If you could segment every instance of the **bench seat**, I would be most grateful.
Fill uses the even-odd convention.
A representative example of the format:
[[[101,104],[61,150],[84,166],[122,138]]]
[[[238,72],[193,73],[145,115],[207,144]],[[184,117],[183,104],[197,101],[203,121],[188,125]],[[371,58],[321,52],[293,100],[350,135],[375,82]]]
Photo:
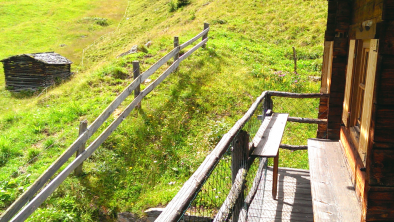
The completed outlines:
[[[289,114],[279,113],[275,113],[270,116],[266,116],[258,131],[255,136],[253,140],[253,147],[255,148],[253,151],[252,156],[256,156],[270,158],[270,157],[274,158],[273,175],[272,195],[273,199],[276,199],[278,179],[278,173],[279,151],[279,146],[281,142],[282,138]]]
[[[346,222],[361,221],[361,206],[357,198],[343,154],[341,145],[339,141],[316,139],[308,139],[308,154],[310,174],[312,200],[314,219],[315,222],[324,221],[342,221]]]

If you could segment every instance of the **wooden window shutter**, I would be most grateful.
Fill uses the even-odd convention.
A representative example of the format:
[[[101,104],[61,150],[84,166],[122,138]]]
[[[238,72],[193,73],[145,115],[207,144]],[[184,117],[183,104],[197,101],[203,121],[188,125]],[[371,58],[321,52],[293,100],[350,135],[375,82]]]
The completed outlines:
[[[365,90],[364,94],[363,107],[361,119],[360,139],[359,146],[359,151],[362,159],[365,164],[369,139],[369,134],[371,122],[371,119],[373,103],[374,92],[375,78],[377,64],[378,50],[378,43],[379,43],[378,39],[372,39],[370,42],[370,48],[368,61],[368,65],[365,83]]]
[[[334,42],[332,41],[325,41],[324,46],[323,63],[322,74],[321,83],[322,81],[320,93],[329,93],[329,90],[331,82],[332,67],[333,53],[333,46]]]
[[[350,97],[352,89],[352,84],[353,70],[354,62],[355,48],[356,40],[350,40],[349,51],[348,61],[347,65],[346,80],[346,85],[344,98],[342,120],[346,127],[350,127],[348,125],[348,121],[349,115],[348,115],[350,108],[349,110],[350,104]]]

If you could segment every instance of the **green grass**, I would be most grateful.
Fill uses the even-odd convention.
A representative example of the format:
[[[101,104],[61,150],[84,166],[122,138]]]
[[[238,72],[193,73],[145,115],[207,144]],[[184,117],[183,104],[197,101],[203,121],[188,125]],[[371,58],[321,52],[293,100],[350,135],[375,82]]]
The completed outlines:
[[[308,76],[320,75],[327,2],[317,1],[292,1],[288,0],[240,1],[223,0],[219,1],[195,0],[172,11],[168,0],[117,1],[114,5],[100,1],[70,1],[31,2],[24,1],[0,1],[3,22],[1,28],[7,34],[0,37],[1,58],[20,53],[55,50],[76,62],[73,68],[76,74],[71,80],[42,92],[31,94],[12,94],[4,89],[4,79],[1,73],[0,105],[0,209],[5,210],[77,137],[79,121],[85,119],[91,123],[101,112],[131,81],[132,60],[140,60],[142,72],[173,48],[172,38],[179,35],[181,44],[201,31],[205,21],[211,24],[207,49],[200,49],[182,63],[178,72],[173,74],[142,101],[142,111],[132,113],[84,165],[84,177],[70,176],[28,221],[82,221],[113,220],[118,212],[128,211],[140,214],[147,208],[164,205],[174,196],[184,182],[197,168],[206,155],[212,150],[221,137],[246,111],[255,99],[263,90],[276,90],[298,92],[319,92],[320,83],[310,81]],[[308,168],[305,152],[283,152],[280,166]],[[292,136],[299,134],[315,137],[315,128],[291,125],[293,134],[286,137],[291,144],[305,144],[306,140],[300,141]],[[315,100],[303,104],[297,116],[310,117],[317,114]],[[145,51],[119,58],[115,58],[135,45],[141,46],[150,40],[153,44]],[[274,100],[274,108],[295,108],[302,103]],[[293,73],[292,46],[296,48],[299,57],[297,74]],[[130,97],[116,113],[120,111],[131,101]],[[103,125],[108,126],[114,118],[115,114]],[[12,18],[12,11],[18,11],[16,18]],[[37,25],[46,20],[45,25]]]

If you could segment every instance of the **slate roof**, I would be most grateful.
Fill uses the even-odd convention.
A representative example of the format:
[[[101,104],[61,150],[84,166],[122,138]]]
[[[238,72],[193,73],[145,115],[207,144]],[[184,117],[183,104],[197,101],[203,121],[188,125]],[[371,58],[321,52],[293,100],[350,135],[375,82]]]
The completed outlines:
[[[72,64],[72,62],[66,58],[57,53],[51,52],[43,52],[45,53],[40,53],[24,54],[20,55],[12,56],[8,58],[1,60],[1,62],[4,62],[11,59],[15,57],[26,56],[30,57],[41,62],[48,64]]]

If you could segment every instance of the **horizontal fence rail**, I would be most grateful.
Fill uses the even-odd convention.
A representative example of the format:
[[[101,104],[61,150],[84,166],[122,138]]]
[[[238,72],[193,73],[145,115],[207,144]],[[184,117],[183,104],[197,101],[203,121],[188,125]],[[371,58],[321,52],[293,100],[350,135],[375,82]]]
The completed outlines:
[[[0,222],[9,221],[12,217],[12,221],[23,221],[35,211],[45,200],[67,177],[70,173],[83,163],[83,161],[90,157],[93,153],[111,134],[130,113],[134,108],[138,106],[144,97],[148,94],[167,77],[178,68],[179,64],[199,48],[204,46],[208,42],[207,34],[209,31],[209,26],[206,22],[204,25],[204,31],[180,46],[175,47],[174,49],[159,60],[146,71],[134,79],[132,83],[126,87],[122,93],[110,104],[88,128],[82,132],[78,138],[64,152],[12,205],[0,216]],[[84,146],[87,141],[119,106],[122,102],[138,88],[140,84],[150,77],[154,73],[163,65],[167,63],[170,59],[179,54],[182,46],[184,48],[203,36],[202,41],[196,45],[176,60],[154,81],[136,96],[135,98],[115,120],[84,150],[79,148]],[[33,197],[68,160],[77,150],[81,153],[38,194],[33,199]],[[21,211],[20,209],[31,199],[32,199]]]
[[[158,222],[169,222],[182,220],[182,218],[187,219],[184,215],[187,210],[210,176],[222,158],[237,135],[248,122],[254,114],[258,107],[262,105],[263,113],[258,119],[263,120],[266,114],[272,112],[273,104],[271,97],[302,98],[326,98],[330,94],[316,93],[293,93],[273,91],[264,91],[251,106],[241,119],[239,119],[231,129],[224,135],[216,146],[194,173],[184,184],[180,190],[169,203],[164,210],[155,221]],[[243,205],[238,212],[233,215],[230,209],[236,208],[236,199],[240,197],[242,192],[239,189],[244,187],[245,180],[249,166],[254,162],[251,157],[247,165],[242,165],[234,172],[236,176],[228,195],[215,217],[210,219],[216,221],[226,221],[232,216],[236,215],[235,219],[239,221],[247,221],[247,214],[248,208],[255,194],[263,176],[263,170],[267,165],[267,158],[260,158],[260,163],[258,167],[254,181],[248,195],[244,201],[242,200]],[[289,117],[287,121],[301,123],[326,124],[327,119],[316,119],[297,117]],[[291,145],[281,144],[280,148],[295,150],[305,150],[308,146]],[[253,143],[249,143],[247,154],[256,147]],[[188,218],[194,215],[187,215]],[[205,217],[200,217],[205,219]]]

